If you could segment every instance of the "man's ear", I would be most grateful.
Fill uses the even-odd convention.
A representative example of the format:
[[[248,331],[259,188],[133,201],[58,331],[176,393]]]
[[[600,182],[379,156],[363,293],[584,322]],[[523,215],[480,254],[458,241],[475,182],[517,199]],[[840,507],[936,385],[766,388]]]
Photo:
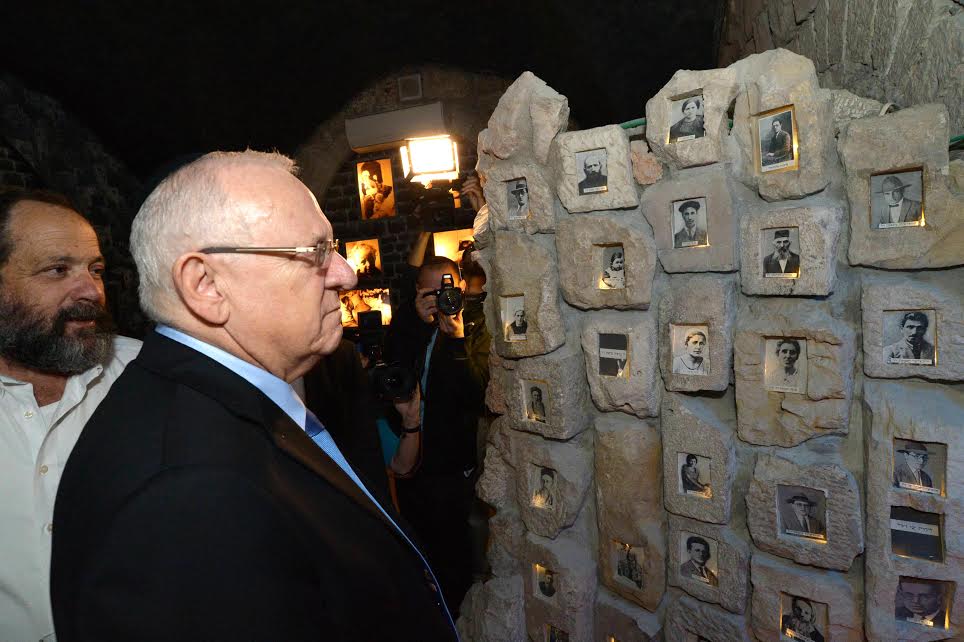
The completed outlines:
[[[221,326],[227,321],[229,314],[229,303],[222,290],[224,275],[216,270],[208,255],[194,252],[180,256],[172,268],[172,278],[178,294],[192,314],[210,325]]]

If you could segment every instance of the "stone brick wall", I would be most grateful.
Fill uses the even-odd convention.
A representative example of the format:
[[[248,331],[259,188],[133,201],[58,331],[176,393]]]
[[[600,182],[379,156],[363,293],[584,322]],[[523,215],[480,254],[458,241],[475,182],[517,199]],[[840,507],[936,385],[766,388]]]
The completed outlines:
[[[856,94],[903,107],[930,102],[943,102],[949,111],[952,135],[964,134],[964,4],[957,0],[728,0],[719,63],[721,67],[750,54],[782,47],[813,59],[822,86],[848,90]]]

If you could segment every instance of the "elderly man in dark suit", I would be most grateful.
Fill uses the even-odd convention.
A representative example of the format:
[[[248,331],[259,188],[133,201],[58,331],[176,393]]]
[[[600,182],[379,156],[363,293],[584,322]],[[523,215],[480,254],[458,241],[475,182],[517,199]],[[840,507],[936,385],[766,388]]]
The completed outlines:
[[[790,229],[779,229],[774,232],[773,242],[775,251],[764,258],[764,274],[798,274],[800,267],[800,259],[799,255],[791,251]]]
[[[922,469],[927,464],[929,453],[926,446],[919,442],[907,441],[904,446],[897,450],[902,456],[902,461],[895,462],[894,477],[894,485],[898,486],[903,483],[926,488],[934,488],[934,484],[930,475]]]
[[[311,193],[293,174],[293,162],[281,155],[250,152],[210,154],[176,171],[159,185],[141,207],[132,227],[131,248],[139,270],[141,306],[159,324],[87,425],[67,465],[56,502],[51,587],[55,628],[59,642],[118,640],[454,640],[458,636],[431,569],[389,503],[345,457],[332,436],[298,398],[290,384],[339,346],[341,336],[338,291],[353,287],[357,278],[337,252],[331,228]],[[419,422],[417,397],[405,413],[406,428]]]

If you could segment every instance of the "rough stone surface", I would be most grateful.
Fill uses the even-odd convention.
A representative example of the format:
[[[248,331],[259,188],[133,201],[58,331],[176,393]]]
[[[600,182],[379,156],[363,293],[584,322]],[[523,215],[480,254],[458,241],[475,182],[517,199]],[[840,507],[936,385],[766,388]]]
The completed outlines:
[[[494,241],[494,231],[490,224],[489,207],[483,206],[476,215],[473,221],[473,237],[475,240],[475,246],[477,250],[481,250],[491,245]]]
[[[964,269],[950,271],[918,274],[913,278],[906,275],[866,275],[863,282],[862,306],[864,371],[868,376],[886,378],[920,377],[925,379],[956,381],[964,380]],[[936,318],[931,320],[936,338],[936,365],[887,364],[883,357],[883,348],[889,344],[885,341],[884,310],[935,310]],[[890,337],[893,329],[885,334]]]
[[[739,435],[742,440],[759,445],[793,446],[813,437],[828,434],[844,434],[848,433],[856,348],[855,331],[849,323],[830,313],[826,306],[814,301],[773,299],[749,301],[740,309],[734,343],[734,366]],[[806,340],[806,393],[779,392],[764,389],[765,338],[769,338],[788,337]]]
[[[748,543],[737,536],[735,532],[723,526],[707,524],[696,520],[670,515],[668,526],[668,576],[670,585],[679,587],[694,596],[706,602],[719,604],[729,611],[740,614],[745,612],[749,591],[749,570],[750,552]],[[681,557],[680,544],[682,532],[690,533],[717,541],[716,556],[718,586],[712,586],[690,578],[681,576],[679,568],[690,559]]]
[[[824,454],[807,457],[808,453],[799,453],[794,461],[777,456],[760,453],[757,457],[753,475],[746,497],[748,529],[757,548],[804,564],[845,571],[849,569],[854,559],[864,548],[860,497],[856,480],[851,473],[838,464],[817,463],[828,459]],[[825,521],[827,540],[823,542],[782,534],[779,529],[777,488],[778,484],[804,487],[822,491],[827,499]]]
[[[572,641],[590,640],[592,635],[595,597],[597,586],[595,561],[585,543],[569,537],[568,531],[553,541],[531,533],[527,535],[525,544],[527,568],[523,575],[525,582],[524,594],[526,630],[532,640],[546,640],[546,625],[550,624],[568,633]],[[555,594],[551,602],[542,598],[536,582],[534,568],[537,563],[555,573]]]
[[[721,140],[728,134],[727,111],[738,90],[736,75],[731,68],[701,71],[679,70],[657,94],[646,102],[646,136],[653,153],[662,161],[676,169],[718,162],[721,158]],[[703,95],[704,136],[693,140],[669,143],[670,128],[674,124],[672,106],[673,101],[698,93]]]
[[[600,588],[596,597],[595,610],[595,635],[593,639],[608,642],[613,638],[621,642],[647,642],[659,640],[659,636],[661,629],[660,618],[658,614],[647,611],[614,596],[604,588]]]
[[[537,165],[512,162],[486,163],[487,169],[478,171],[485,176],[486,182],[483,189],[488,206],[491,228],[499,230],[523,231],[529,234],[554,231],[556,223],[556,199],[552,188],[544,176],[541,167]],[[508,193],[506,181],[525,177],[528,190],[529,217],[523,219],[508,219]]]
[[[496,232],[487,290],[491,293],[485,302],[486,323],[493,337],[496,350],[500,356],[515,358],[544,354],[556,349],[565,342],[565,330],[558,299],[558,277],[553,239],[540,236],[531,237],[513,232]],[[528,322],[527,337],[525,341],[506,342],[504,336],[501,315],[501,296],[525,295],[524,308]]]
[[[831,99],[834,125],[838,129],[844,124],[854,119],[865,118],[878,115],[883,106],[879,101],[858,96],[846,90],[838,89],[829,90]]]
[[[849,0],[828,0],[828,65],[833,65],[844,60],[844,35],[846,32],[846,23]]]
[[[531,432],[553,439],[568,439],[589,428],[588,397],[583,359],[578,340],[574,336],[572,341],[562,348],[546,356],[516,361],[512,375],[504,380],[507,411],[505,418],[510,428],[520,431]],[[526,408],[529,398],[526,382],[540,382],[546,391],[543,401],[546,411],[546,423],[527,419]]]
[[[506,642],[526,642],[523,597],[524,580],[520,574],[504,578],[493,578],[484,583],[477,583],[472,586],[463,601],[457,626],[461,638],[465,640],[498,640]]]
[[[476,484],[477,497],[497,509],[508,507],[516,487],[515,470],[507,462],[506,455],[497,443],[488,443],[486,449],[482,472]],[[504,419],[497,419],[498,425],[493,426],[493,430],[501,430],[505,423]]]
[[[600,582],[613,592],[652,611],[656,610],[665,590],[666,543],[664,534],[665,518],[662,510],[661,449],[657,420],[638,420],[622,414],[606,414],[596,420],[595,463],[599,542]],[[613,552],[613,542],[630,545],[637,551],[643,571],[641,589],[617,576]]]
[[[659,383],[656,361],[658,343],[655,312],[606,312],[591,313],[583,318],[582,347],[591,394],[596,407],[604,411],[621,411],[641,417],[656,416],[659,412],[660,395],[662,387]],[[627,337],[627,355],[626,376],[604,376],[599,374],[599,334],[621,334]]]
[[[813,15],[814,41],[815,45],[814,56],[813,60],[817,71],[822,72],[828,67],[829,63],[828,59],[829,55],[827,38],[829,10],[828,7],[828,0],[817,0],[815,11]],[[766,50],[768,47],[762,47],[761,50]]]
[[[569,212],[575,213],[635,207],[638,203],[637,187],[633,179],[628,136],[618,124],[603,127],[560,134],[554,139],[550,152],[549,163],[556,186],[556,191],[562,203]],[[575,153],[602,148],[607,150],[605,169],[608,191],[579,196],[578,185],[581,168],[577,168]]]
[[[732,198],[722,166],[717,166],[683,171],[648,188],[640,198],[643,212],[652,227],[660,262],[666,272],[733,271],[739,269],[739,245],[737,233],[737,218],[733,210]],[[674,211],[672,203],[695,197],[706,197],[706,216],[707,246],[674,249]]]
[[[758,640],[781,640],[780,629],[781,610],[780,593],[794,595],[827,605],[828,629],[824,635],[826,642],[861,642],[864,638],[857,595],[845,576],[837,573],[808,569],[795,565],[782,563],[766,556],[757,554],[753,558],[751,568],[752,593],[751,622],[753,632]]]
[[[511,465],[514,469],[515,497],[521,518],[529,531],[548,538],[555,538],[563,529],[573,525],[585,502],[592,482],[593,448],[593,439],[590,433],[585,433],[567,442],[551,441],[533,435],[516,432],[509,437]],[[541,487],[540,472],[544,467],[555,471],[551,505],[537,505],[536,494]]]
[[[478,145],[479,152],[490,154],[501,159],[526,155],[539,162],[545,162],[550,144],[555,135],[565,127],[569,116],[568,100],[550,88],[540,79],[527,70],[506,90],[489,120],[488,127],[479,134]]]
[[[742,289],[745,294],[755,294],[789,296],[825,296],[833,291],[836,280],[836,254],[843,212],[839,206],[812,205],[807,207],[748,211],[740,219],[742,279]],[[769,278],[764,276],[764,258],[773,252],[772,231],[765,231],[785,227],[798,228],[800,269],[798,278]]]
[[[594,309],[607,307],[619,309],[646,309],[650,304],[656,259],[656,251],[652,234],[636,211],[634,216],[618,216],[595,215],[570,217],[560,222],[555,238],[557,255],[559,259],[559,278],[563,296],[568,303],[582,309]],[[621,243],[624,252],[625,266],[625,287],[616,289],[599,289],[604,264],[603,247]]]
[[[730,391],[721,398],[699,397],[669,393],[664,399],[661,420],[663,483],[664,505],[669,512],[711,523],[724,524],[730,522],[733,489],[737,468],[734,428],[736,421],[733,396]],[[707,477],[713,494],[706,498],[681,492],[679,453],[692,454],[712,459]]]
[[[641,140],[631,140],[630,145],[631,157],[634,177],[639,185],[650,185],[655,183],[661,179],[663,175],[663,167],[658,158],[650,152],[649,147],[645,141]]]
[[[850,208],[851,235],[849,257],[851,263],[893,269],[913,269],[946,267],[964,264],[964,194],[955,193],[947,178],[949,158],[947,142],[951,134],[946,108],[941,104],[930,104],[910,108],[879,117],[867,118],[851,123],[843,129],[838,146],[846,173],[846,185]],[[923,172],[923,194],[924,226],[877,229],[871,213],[871,175],[902,169],[921,168]]]
[[[771,0],[767,5],[771,30],[773,34],[776,46],[782,46],[791,40],[795,33],[795,18],[793,12],[792,0]]]
[[[800,198],[823,190],[829,183],[836,160],[832,155],[833,132],[830,126],[832,115],[829,94],[820,91],[814,66],[810,60],[786,50],[780,49],[750,56],[733,64],[738,78],[747,87],[737,99],[732,134],[738,144],[731,160],[740,180],[752,188],[758,190],[761,197],[768,201]],[[759,146],[756,114],[793,104],[799,167],[795,170],[761,173],[758,169]]]
[[[726,390],[730,383],[732,362],[733,328],[736,316],[736,276],[724,275],[687,275],[673,277],[660,302],[659,313],[660,353],[660,367],[666,388],[673,391]],[[693,375],[673,373],[674,357],[685,353],[684,346],[675,344],[672,329],[673,325],[706,325],[708,332],[705,361],[706,375]]]
[[[523,566],[519,557],[522,553],[525,534],[525,527],[515,507],[511,509],[501,510],[489,519],[489,547],[487,556],[493,575],[497,577],[510,577],[523,571]]]
[[[866,588],[866,630],[871,639],[897,639],[918,641],[944,639],[960,639],[964,632],[964,514],[964,499],[957,491],[964,473],[964,454],[959,446],[961,419],[964,414],[964,393],[958,388],[912,381],[892,382],[865,380],[863,409],[865,432],[867,507],[867,556],[876,562],[867,565]],[[900,575],[955,582],[957,587],[950,607],[950,630],[932,629],[894,620],[894,600]],[[944,495],[932,495],[894,488],[893,477],[895,437],[948,445],[944,472],[947,482]],[[938,563],[894,555],[891,546],[889,506],[907,506],[925,512],[943,514],[944,562]]]
[[[666,642],[691,642],[701,636],[708,640],[719,640],[729,642],[749,642],[753,639],[750,635],[744,617],[730,613],[715,606],[703,603],[686,595],[682,595],[667,607],[663,633]]]
[[[849,0],[848,17],[855,17],[847,21],[847,57],[849,61],[867,65],[871,64],[871,42],[874,36],[874,15],[877,2],[873,0]]]
[[[766,12],[760,12],[757,16],[753,23],[753,37],[757,48],[761,50],[767,50],[775,48]]]

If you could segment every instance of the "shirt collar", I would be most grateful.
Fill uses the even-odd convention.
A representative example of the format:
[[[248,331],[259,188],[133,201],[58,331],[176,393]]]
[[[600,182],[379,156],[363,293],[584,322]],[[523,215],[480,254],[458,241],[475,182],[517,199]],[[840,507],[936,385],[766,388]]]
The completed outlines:
[[[250,383],[262,392],[304,430],[306,419],[306,408],[290,384],[267,371],[243,360],[217,347],[165,325],[158,325],[154,330],[159,334],[193,349],[216,361]]]

